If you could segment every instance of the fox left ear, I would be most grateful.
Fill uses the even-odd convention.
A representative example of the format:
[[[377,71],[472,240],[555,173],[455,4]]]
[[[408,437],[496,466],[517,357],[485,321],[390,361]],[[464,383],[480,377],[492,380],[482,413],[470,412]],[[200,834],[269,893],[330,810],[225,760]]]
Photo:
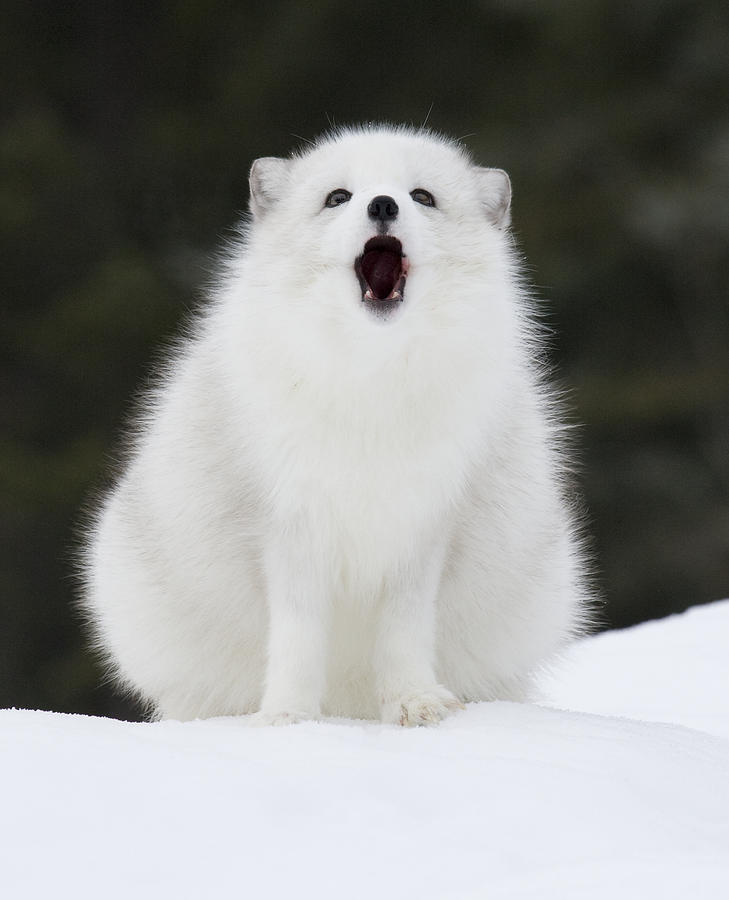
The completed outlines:
[[[510,210],[511,202],[511,183],[508,175],[504,170],[496,168],[488,168],[478,167],[477,172],[480,188],[481,200],[486,212],[487,218],[497,227],[501,229],[508,227],[511,220]]]
[[[249,176],[250,200],[250,209],[255,217],[260,217],[266,213],[283,194],[290,164],[289,160],[273,157],[265,157],[253,161]]]

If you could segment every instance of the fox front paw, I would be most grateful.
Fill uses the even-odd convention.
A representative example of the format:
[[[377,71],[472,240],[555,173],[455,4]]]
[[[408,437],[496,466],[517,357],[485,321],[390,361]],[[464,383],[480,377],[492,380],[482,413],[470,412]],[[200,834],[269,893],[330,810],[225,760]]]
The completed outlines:
[[[260,710],[249,717],[249,724],[254,727],[279,726],[289,725],[317,718],[316,714],[303,711],[278,711]]]
[[[465,709],[464,705],[449,691],[444,686],[436,685],[430,688],[419,691],[413,691],[383,702],[382,709],[382,721],[408,726],[433,725],[440,722],[444,718],[459,709]]]

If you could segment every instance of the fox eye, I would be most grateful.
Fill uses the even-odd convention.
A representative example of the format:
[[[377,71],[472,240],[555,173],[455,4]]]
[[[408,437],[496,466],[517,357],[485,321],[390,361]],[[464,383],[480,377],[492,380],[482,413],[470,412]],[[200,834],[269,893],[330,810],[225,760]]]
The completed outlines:
[[[431,207],[435,207],[435,201],[431,193],[423,189],[418,188],[410,192],[411,198],[416,202],[422,205]]]
[[[352,195],[350,192],[345,189],[337,189],[328,194],[325,202],[325,206],[330,208],[338,206],[350,200]]]

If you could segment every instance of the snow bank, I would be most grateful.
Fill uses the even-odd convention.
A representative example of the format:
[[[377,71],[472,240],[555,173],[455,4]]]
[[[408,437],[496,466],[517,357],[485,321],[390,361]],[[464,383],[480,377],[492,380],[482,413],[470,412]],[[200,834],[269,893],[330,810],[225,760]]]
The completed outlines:
[[[606,632],[575,645],[558,671],[544,682],[544,693],[551,703],[566,709],[654,721],[671,722],[707,731],[729,739],[729,600],[690,609],[684,614],[646,623],[621,631]]]
[[[188,723],[134,724],[77,716],[13,710],[0,712],[1,787],[0,896],[11,898],[438,898],[442,900],[465,898],[621,898],[721,898],[729,896],[729,743],[726,724],[729,654],[718,650],[729,634],[729,601],[677,618],[591,639],[574,651],[561,676],[545,684],[558,705],[609,712],[610,716],[504,703],[474,705],[433,729],[408,730],[371,723],[332,720],[277,729],[255,729],[234,718]],[[703,726],[717,734],[673,724],[617,718],[623,714]]]

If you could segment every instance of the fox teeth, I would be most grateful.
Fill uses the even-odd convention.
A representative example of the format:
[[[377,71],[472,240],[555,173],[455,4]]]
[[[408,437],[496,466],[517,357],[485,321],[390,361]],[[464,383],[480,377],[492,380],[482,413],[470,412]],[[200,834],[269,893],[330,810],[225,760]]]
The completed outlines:
[[[392,294],[384,299],[391,301],[403,301],[403,296],[400,290],[394,290]],[[368,301],[374,301],[380,298],[376,298],[371,289],[368,288],[363,296],[363,300]]]

